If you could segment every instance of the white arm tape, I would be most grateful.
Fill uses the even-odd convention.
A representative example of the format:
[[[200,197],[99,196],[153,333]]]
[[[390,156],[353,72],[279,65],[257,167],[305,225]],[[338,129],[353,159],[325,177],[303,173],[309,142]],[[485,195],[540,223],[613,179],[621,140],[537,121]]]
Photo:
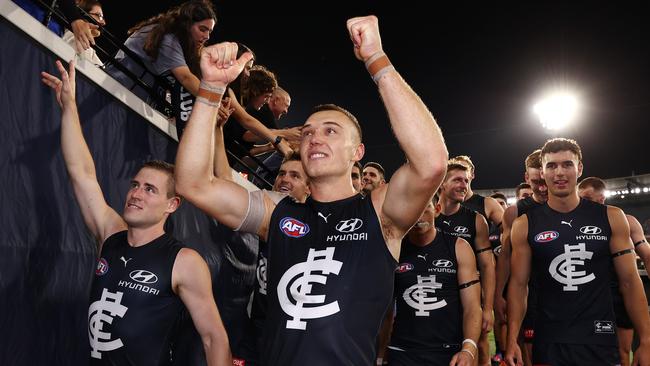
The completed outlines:
[[[264,195],[268,196],[276,205],[288,195],[282,193],[264,190],[258,190],[249,192],[249,199],[247,211],[245,217],[239,226],[234,231],[239,231],[253,233],[257,234],[264,220],[265,212]]]

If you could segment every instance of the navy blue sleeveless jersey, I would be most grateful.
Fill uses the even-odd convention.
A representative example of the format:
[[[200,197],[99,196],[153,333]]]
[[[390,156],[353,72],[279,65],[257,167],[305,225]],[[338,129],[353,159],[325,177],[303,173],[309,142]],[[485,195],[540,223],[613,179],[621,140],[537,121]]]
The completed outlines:
[[[297,203],[288,197],[279,202],[272,214],[268,236],[267,291],[268,305],[263,344],[262,365],[373,365],[376,355],[376,338],[381,322],[392,299],[394,273],[397,263],[390,253],[381,232],[380,223],[370,198],[357,195],[345,199],[322,204],[309,198],[305,204]]]
[[[538,300],[535,339],[540,342],[583,344],[616,345],[615,325],[610,288],[612,265],[609,243],[611,231],[607,215],[607,206],[581,199],[579,205],[570,213],[561,213],[553,210],[547,204],[529,209],[526,214],[528,218],[528,241],[532,251],[532,272],[537,283]]]
[[[402,244],[399,265],[395,274],[396,317],[391,338],[390,347],[398,350],[411,351],[458,350],[463,339],[462,324],[462,308],[458,286],[458,263],[455,250],[457,238],[439,231],[432,242],[423,247],[414,245],[405,239]]]
[[[475,251],[483,248],[475,248],[476,226],[476,218],[477,212],[476,212],[461,205],[457,212],[448,216],[440,213],[435,220],[435,226],[443,232],[455,236],[463,238],[471,244]]]
[[[465,201],[461,203],[461,205],[471,210],[479,213],[488,219],[485,210],[485,197],[479,194],[474,193],[470,198]]]
[[[123,231],[110,236],[104,243],[96,271],[92,287],[88,317],[92,365],[166,365],[170,363],[170,344],[184,308],[181,299],[172,291],[172,271],[174,262],[182,244],[166,233],[146,245],[132,248],[127,241],[127,232]]]
[[[500,239],[501,229],[494,222],[490,221],[486,213],[485,208],[485,197],[479,194],[474,193],[470,198],[462,203],[460,204],[466,207],[481,214],[486,220],[488,224],[489,234],[488,238],[492,247],[494,254],[498,256],[501,250],[501,244]]]
[[[524,332],[529,332],[533,331],[537,312],[537,284],[533,273],[531,270],[528,286],[527,309],[523,326],[524,328]],[[516,201],[517,213],[517,217],[524,215],[531,209],[536,207],[544,205],[534,200],[532,196]]]
[[[262,337],[267,311],[267,267],[268,245],[265,241],[259,240],[258,263],[256,269],[256,276],[252,302],[251,307],[250,318],[244,336],[240,345],[240,353],[237,357],[242,357],[245,361],[247,366],[248,364],[256,365],[259,361],[260,354],[262,346]]]

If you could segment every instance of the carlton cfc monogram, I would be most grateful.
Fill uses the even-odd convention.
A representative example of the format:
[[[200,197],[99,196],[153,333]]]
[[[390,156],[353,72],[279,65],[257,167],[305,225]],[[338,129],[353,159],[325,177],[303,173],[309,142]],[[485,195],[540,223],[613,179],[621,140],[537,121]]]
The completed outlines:
[[[562,291],[578,291],[577,285],[585,284],[595,279],[595,275],[592,273],[587,275],[585,271],[576,270],[576,266],[584,266],[586,259],[592,259],[593,252],[585,250],[585,243],[580,243],[575,245],[564,244],[565,253],[559,255],[552,260],[549,266],[549,272],[555,280],[565,285]]]
[[[439,301],[437,297],[428,295],[435,294],[435,290],[442,288],[442,283],[436,282],[436,275],[426,276],[417,275],[417,279],[418,283],[411,286],[404,291],[403,297],[406,303],[413,308],[416,309],[415,316],[429,316],[431,310],[439,309],[447,305],[446,300]]]
[[[331,274],[338,275],[343,263],[333,259],[335,247],[329,247],[324,250],[309,249],[307,261],[295,264],[286,271],[280,280],[277,289],[278,300],[283,311],[293,318],[286,321],[286,328],[293,329],[305,330],[308,323],[302,319],[314,319],[329,316],[340,311],[338,300],[326,304],[325,295],[311,295],[312,283],[317,283],[323,285],[327,284],[327,276]],[[319,306],[310,306],[315,304],[325,304]],[[319,272],[323,275],[315,274],[311,272]]]

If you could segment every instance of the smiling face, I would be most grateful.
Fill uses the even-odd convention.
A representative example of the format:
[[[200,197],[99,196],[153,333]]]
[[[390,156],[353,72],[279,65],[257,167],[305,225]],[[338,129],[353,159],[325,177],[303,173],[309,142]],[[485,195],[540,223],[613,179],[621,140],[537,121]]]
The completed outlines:
[[[447,200],[454,203],[461,203],[463,202],[468,191],[469,182],[468,171],[457,169],[449,170],[441,187],[441,191]]]
[[[309,193],[309,189],[307,181],[307,177],[303,169],[301,161],[295,160],[291,160],[283,163],[280,168],[278,174],[274,183],[273,190],[279,192],[288,194],[297,200],[304,202],[304,201]]]
[[[127,193],[123,216],[125,221],[129,227],[143,228],[152,226],[162,223],[173,212],[177,209],[180,203],[180,199],[176,196],[168,197],[168,186],[170,178],[168,174],[159,170],[147,167],[143,167],[131,181],[131,188]]]
[[[353,122],[342,112],[334,110],[322,110],[311,115],[305,123],[302,129],[302,138],[300,146],[300,152],[307,175],[310,179],[316,179],[333,176],[344,176],[349,180],[352,164],[356,161],[360,160],[363,155],[364,150]]]
[[[363,186],[363,190],[368,193],[384,184],[385,184],[385,180],[383,176],[380,171],[376,168],[371,166],[367,166],[363,171],[363,176],[362,180]]]
[[[566,150],[551,153],[547,153],[542,156],[542,163],[543,167],[542,176],[548,188],[549,194],[560,198],[568,196],[576,192],[577,180],[580,175],[581,177],[583,167],[575,153]]]
[[[546,202],[548,198],[548,189],[545,181],[542,177],[541,173],[541,169],[533,168],[528,167],[526,171],[525,176],[525,181],[531,186],[531,190],[537,197],[537,198],[542,200],[542,202]],[[525,198],[523,195],[525,192],[525,188],[520,191],[520,199]]]
[[[200,48],[209,40],[211,32],[214,28],[215,24],[215,19],[205,19],[205,20],[194,22],[190,28],[190,34],[196,48]]]

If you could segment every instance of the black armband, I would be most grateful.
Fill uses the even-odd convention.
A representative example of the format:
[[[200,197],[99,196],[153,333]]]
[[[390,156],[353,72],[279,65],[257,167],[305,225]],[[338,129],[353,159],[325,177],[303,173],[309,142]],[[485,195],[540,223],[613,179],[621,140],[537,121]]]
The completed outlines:
[[[493,249],[490,247],[485,247],[487,248],[483,248],[475,251],[475,254],[479,254],[487,251],[491,251]]]
[[[614,258],[631,253],[634,253],[634,250],[630,248],[631,249],[628,249],[622,250],[611,255],[611,258]]]
[[[646,239],[645,238],[641,240],[634,243],[634,247],[638,247],[636,246],[640,245],[644,243],[647,243]]]
[[[469,282],[459,285],[458,288],[460,290],[470,287],[481,282],[480,281],[479,279],[476,279]]]

